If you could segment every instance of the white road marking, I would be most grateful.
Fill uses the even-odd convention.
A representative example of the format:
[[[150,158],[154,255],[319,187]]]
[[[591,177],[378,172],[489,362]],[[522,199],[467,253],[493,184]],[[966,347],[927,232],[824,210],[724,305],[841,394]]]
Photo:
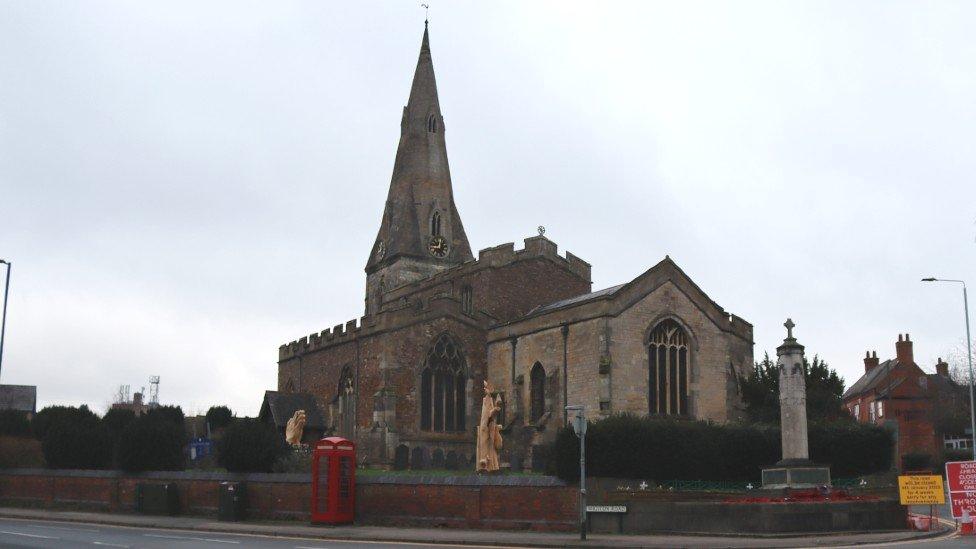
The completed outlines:
[[[154,534],[143,534],[143,536],[170,539],[175,539],[191,541],[202,541],[216,543],[239,544],[241,543],[238,541],[196,537],[174,536]]]
[[[91,542],[96,545],[112,547],[119,547],[121,548],[128,549],[131,547],[128,545],[116,544],[104,542],[96,541]]]
[[[40,535],[26,533],[7,531],[0,531],[0,534],[4,534],[21,536],[34,538],[47,539],[61,539],[57,537]]]

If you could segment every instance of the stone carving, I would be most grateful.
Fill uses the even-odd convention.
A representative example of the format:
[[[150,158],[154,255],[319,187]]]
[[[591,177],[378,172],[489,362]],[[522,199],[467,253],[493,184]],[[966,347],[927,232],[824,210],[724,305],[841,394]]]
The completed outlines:
[[[286,441],[290,444],[300,446],[304,428],[306,424],[306,412],[303,410],[298,410],[294,413],[293,417],[288,420],[286,427]]]
[[[484,383],[484,394],[481,415],[477,433],[477,462],[476,471],[493,472],[499,469],[498,451],[502,448],[502,439],[499,425],[497,419],[497,415],[501,410],[502,400],[500,396],[496,398],[491,395],[495,391],[487,379]]]

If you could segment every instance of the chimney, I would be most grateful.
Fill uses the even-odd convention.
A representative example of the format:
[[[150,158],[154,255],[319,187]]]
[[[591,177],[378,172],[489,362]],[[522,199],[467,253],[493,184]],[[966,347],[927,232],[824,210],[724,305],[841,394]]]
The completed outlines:
[[[940,356],[936,365],[936,370],[937,374],[945,378],[949,378],[948,364],[943,361]]]
[[[877,356],[876,352],[874,352],[873,357],[871,352],[866,351],[866,355],[864,359],[865,373],[871,372],[870,371],[879,365],[879,360]]]
[[[914,364],[913,349],[913,345],[908,333],[906,333],[903,340],[901,333],[896,344],[896,357],[899,363],[904,364]]]

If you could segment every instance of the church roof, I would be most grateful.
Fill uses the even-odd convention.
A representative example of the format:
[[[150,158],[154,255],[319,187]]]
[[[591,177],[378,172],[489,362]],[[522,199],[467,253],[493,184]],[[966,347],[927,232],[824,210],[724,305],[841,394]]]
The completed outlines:
[[[429,43],[429,34],[426,26],[407,104],[403,110],[400,138],[395,159],[394,167],[380,228],[367,262],[366,271],[371,273],[403,256],[452,265],[459,264],[474,258],[455,205],[444,136],[444,122],[441,113]],[[440,214],[440,232],[448,241],[448,252],[442,259],[431,256],[427,250],[428,240],[432,235],[430,229],[431,217],[436,210]]]
[[[554,311],[566,307],[579,304],[603,297],[611,295],[625,286],[627,284],[621,284],[615,286],[566,299],[561,300],[556,302],[541,306],[530,312],[529,314],[544,313]]]

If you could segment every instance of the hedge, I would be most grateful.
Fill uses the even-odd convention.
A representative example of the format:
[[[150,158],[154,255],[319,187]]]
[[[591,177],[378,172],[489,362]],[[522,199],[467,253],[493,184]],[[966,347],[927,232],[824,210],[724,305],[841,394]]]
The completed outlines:
[[[96,469],[108,468],[111,464],[112,449],[111,435],[96,414],[83,405],[79,407],[53,406],[43,408],[34,418],[30,425],[36,437],[41,440],[41,447],[47,467],[53,468]]]
[[[124,470],[134,472],[155,470],[181,470],[184,465],[184,430],[182,424],[177,424],[160,414],[145,414],[127,425],[122,431],[117,444],[117,459],[119,467]]]
[[[772,427],[728,424],[722,425],[707,422],[658,419],[621,414],[588,424],[587,441],[587,474],[600,477],[635,478],[659,480],[759,481],[763,467],[773,464],[781,458],[780,430]],[[889,468],[892,444],[891,434],[879,427],[846,423],[839,425],[810,425],[809,434],[812,461],[829,464],[835,477],[857,476]],[[559,432],[550,450],[549,472],[565,480],[576,481],[579,477],[579,441],[570,427]]]
[[[223,437],[217,442],[217,463],[232,472],[272,472],[275,463],[281,458],[289,454],[290,448],[274,426],[254,419],[237,419],[224,429]]]
[[[27,413],[19,410],[5,409],[7,410],[0,410],[0,436],[29,436],[31,432],[31,428]]]

